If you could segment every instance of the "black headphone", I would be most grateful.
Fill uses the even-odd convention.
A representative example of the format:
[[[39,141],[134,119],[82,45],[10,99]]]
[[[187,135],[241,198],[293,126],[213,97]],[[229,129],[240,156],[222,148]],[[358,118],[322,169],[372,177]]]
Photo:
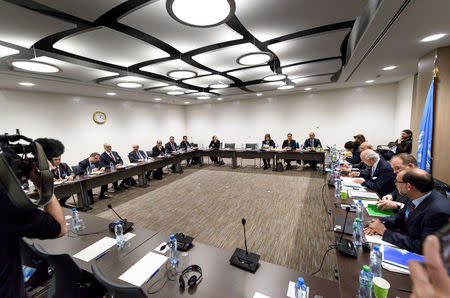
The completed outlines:
[[[188,283],[188,287],[190,288],[194,287],[200,283],[202,279],[202,270],[200,266],[198,265],[191,265],[184,269],[179,278],[179,284],[181,289],[184,289],[186,285],[184,277],[188,278],[187,274],[190,272],[197,272],[199,275],[194,274],[190,276],[187,283]]]

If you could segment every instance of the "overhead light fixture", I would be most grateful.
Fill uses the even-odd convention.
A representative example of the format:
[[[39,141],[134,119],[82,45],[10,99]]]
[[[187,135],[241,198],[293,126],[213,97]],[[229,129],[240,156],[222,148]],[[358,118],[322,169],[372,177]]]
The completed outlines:
[[[313,89],[311,87],[307,87],[303,89],[306,91],[309,91]]]
[[[197,97],[197,99],[202,100],[206,99],[210,99],[212,97],[208,96],[201,96]]]
[[[190,102],[189,101],[185,101],[184,104],[189,104]]]
[[[367,80],[364,82],[369,84],[374,82],[376,80]]]
[[[228,86],[230,85],[226,84],[220,82],[220,83],[213,84],[209,85],[209,88],[216,89],[222,89],[230,87]]]
[[[253,52],[245,54],[237,58],[236,62],[241,65],[247,66],[251,66],[265,64],[269,62],[273,59],[273,54],[269,52],[264,52],[260,51],[262,52]]]
[[[114,92],[107,92],[106,95],[110,96],[114,96],[117,94]]]
[[[170,16],[177,21],[188,26],[204,28],[216,26],[224,23],[234,16],[236,8],[235,0],[166,0],[166,8]]]
[[[170,91],[166,93],[169,95],[181,95],[185,93],[182,91]]]
[[[19,52],[18,50],[7,47],[0,45],[0,57],[2,57],[9,56],[14,54],[18,54]]]
[[[282,90],[286,90],[294,88],[295,86],[290,84],[287,84],[280,86],[276,89]]]
[[[264,94],[262,93],[256,93],[256,96],[262,96]]]
[[[224,99],[220,97],[216,99],[218,100],[219,101],[223,100]]]
[[[61,72],[61,69],[54,65],[48,63],[37,61],[22,59],[16,59],[11,62],[11,65],[17,68],[24,70],[33,72],[46,73],[54,73]]]
[[[398,67],[393,65],[392,66],[388,66],[383,68],[382,70],[389,71],[387,70],[392,70]]]
[[[444,33],[441,33],[432,35],[426,37],[421,40],[423,42],[428,42],[437,40],[447,35]]]
[[[184,79],[191,78],[197,76],[197,73],[193,71],[189,70],[174,70],[167,73],[167,75],[172,78],[178,80],[180,79]]]
[[[161,98],[154,98],[155,101],[161,101]]]
[[[140,88],[144,85],[143,84],[135,82],[120,82],[116,84],[118,86],[124,88],[129,88],[131,89],[136,88]]]
[[[273,75],[269,75],[263,78],[264,81],[268,81],[270,82],[274,81],[278,81],[286,79],[287,76],[284,74],[271,74]]]
[[[35,84],[31,82],[20,82],[19,85],[28,87],[35,86]]]

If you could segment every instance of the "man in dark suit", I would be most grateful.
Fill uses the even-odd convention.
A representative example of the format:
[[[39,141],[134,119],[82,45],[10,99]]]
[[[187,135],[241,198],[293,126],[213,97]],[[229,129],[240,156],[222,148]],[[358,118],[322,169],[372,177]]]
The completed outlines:
[[[67,181],[71,181],[74,179],[75,175],[72,169],[66,163],[62,163],[61,160],[61,156],[56,156],[58,157],[53,157],[51,161],[53,166],[52,172],[54,177],[54,181],[61,181],[65,178]],[[69,207],[64,203],[71,197],[69,196],[67,197],[61,198],[60,197],[59,202],[62,207]]]
[[[315,138],[315,134],[314,132],[310,132],[309,134],[309,138],[305,140],[304,144],[303,146],[305,150],[310,151],[316,151],[317,148],[322,148],[322,144],[321,144],[320,140]],[[306,160],[304,161],[305,165],[307,163],[310,165],[311,169],[315,170],[317,167],[317,163],[319,162],[312,160]]]
[[[394,191],[395,187],[394,181],[396,176],[393,171],[389,163],[383,159],[374,151],[370,149],[367,149],[361,153],[361,159],[369,168],[360,172],[352,172],[348,175],[352,177],[359,176],[367,180],[365,181],[362,179],[355,179],[352,181],[377,192],[381,197]]]
[[[368,227],[364,229],[364,232],[369,235],[376,233],[383,236],[382,240],[416,253],[422,254],[422,245],[424,240],[428,235],[433,233],[449,222],[450,214],[450,201],[433,189],[433,179],[431,175],[422,169],[415,168],[405,170],[399,173],[396,180],[396,186],[399,192],[409,198],[409,202],[397,213],[381,221],[377,219],[372,221]]]
[[[142,162],[148,159],[148,157],[146,153],[142,150],[139,150],[139,145],[135,144],[133,146],[132,144],[133,151],[131,151],[128,155],[128,157],[131,163],[135,163]],[[146,173],[146,179],[149,180],[150,180],[151,171],[150,171]]]
[[[292,140],[292,133],[288,133],[287,136],[287,140],[284,140],[281,148],[287,151],[292,151],[296,150],[297,144],[296,146],[296,142],[293,138]],[[286,169],[287,170],[292,169],[291,162],[293,160],[285,160],[286,164],[287,164]]]
[[[77,175],[85,175],[91,172],[94,172],[99,171],[104,172],[105,168],[101,166],[100,161],[99,163],[100,155],[100,154],[96,152],[92,152],[89,157],[79,162]],[[108,186],[106,185],[102,185],[99,197],[100,201],[102,199],[108,199],[111,197],[105,194],[106,191],[107,193]],[[92,189],[88,189],[88,194],[90,201],[91,204],[94,204],[94,199]]]
[[[169,140],[170,141],[165,144],[165,152],[169,154],[174,154],[179,148],[175,142],[173,136],[170,136]],[[177,172],[177,168],[176,164],[172,164],[171,168],[172,172]]]
[[[111,166],[115,167],[120,166],[122,166],[124,163],[122,159],[119,154],[115,151],[112,151],[112,147],[109,143],[105,143],[104,146],[105,152],[103,152],[100,156],[100,163],[102,167],[111,169]],[[126,189],[129,187],[125,184],[126,179],[124,179],[119,186],[117,181],[113,182],[114,190],[119,191]]]
[[[187,136],[183,136],[183,140],[180,144],[180,148],[185,150],[186,152],[192,150],[193,148],[189,142],[188,141]],[[190,159],[187,159],[187,166],[190,167]],[[194,164],[194,160],[192,160],[193,165]]]
[[[163,146],[162,145],[162,141],[160,140],[158,140],[156,146],[155,145],[152,149],[152,157],[164,156],[165,152],[165,150]],[[153,172],[153,179],[161,180],[163,177],[163,172],[162,168],[159,168],[154,171]]]

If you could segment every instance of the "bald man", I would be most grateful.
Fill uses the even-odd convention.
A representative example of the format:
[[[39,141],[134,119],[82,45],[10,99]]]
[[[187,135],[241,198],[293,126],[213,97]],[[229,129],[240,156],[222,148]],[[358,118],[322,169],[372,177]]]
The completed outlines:
[[[100,163],[101,167],[106,168],[111,168],[111,162],[113,167],[121,166],[123,165],[123,161],[119,154],[115,151],[112,151],[112,146],[108,143],[104,143],[104,149],[105,151],[101,154],[100,159]],[[113,182],[114,189],[117,191],[120,191],[129,187],[125,184],[125,180],[123,180],[119,186],[117,181]]]
[[[368,235],[378,234],[382,236],[382,240],[416,253],[422,254],[422,245],[424,240],[428,235],[433,233],[449,222],[450,216],[450,201],[440,193],[433,189],[433,179],[431,175],[422,169],[417,168],[413,168],[402,171],[398,174],[395,182],[399,193],[408,197],[409,201],[399,212],[387,218],[373,220],[368,227],[364,229],[364,233]]]

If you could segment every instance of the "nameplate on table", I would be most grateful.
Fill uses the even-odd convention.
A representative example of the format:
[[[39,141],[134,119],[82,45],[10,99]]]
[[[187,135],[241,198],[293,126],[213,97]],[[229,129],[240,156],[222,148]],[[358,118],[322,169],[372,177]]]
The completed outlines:
[[[141,259],[120,276],[119,275],[119,279],[139,287],[146,281],[152,277],[166,261],[168,259],[167,257],[153,252],[150,252]]]
[[[108,237],[105,237],[91,245],[74,255],[74,257],[83,261],[88,262],[95,258],[108,249],[115,245],[116,245],[116,239]]]

